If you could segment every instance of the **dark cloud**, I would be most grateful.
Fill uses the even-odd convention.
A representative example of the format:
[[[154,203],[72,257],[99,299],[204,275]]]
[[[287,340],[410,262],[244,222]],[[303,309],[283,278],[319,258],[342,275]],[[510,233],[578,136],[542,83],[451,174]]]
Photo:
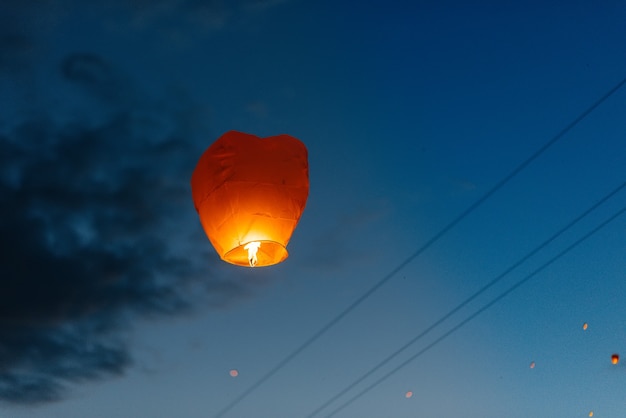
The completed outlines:
[[[19,25],[19,13],[13,12],[9,5],[5,5],[4,8],[0,7],[0,72],[12,74],[16,73],[29,64],[34,53],[35,47],[30,31]]]
[[[50,34],[58,25],[66,11],[68,0],[31,0],[27,1],[15,0],[3,0],[0,4],[0,74],[5,73],[14,76],[31,66],[43,52],[45,48],[40,44],[46,40],[41,38],[41,34]]]
[[[135,126],[131,128],[136,130],[141,118],[150,119],[149,123],[155,126],[160,125],[156,119],[164,116],[146,112],[150,106],[142,95],[136,88],[133,81],[117,70],[108,62],[97,54],[86,52],[78,52],[69,54],[62,59],[61,66],[61,75],[67,81],[78,87],[82,92],[86,93],[88,98],[93,99],[100,103],[119,111],[123,109],[126,113],[118,115],[122,117],[135,118]],[[144,129],[149,127],[143,125]]]
[[[18,403],[34,404],[59,400],[64,393],[64,382],[75,382],[99,378],[108,375],[120,375],[131,362],[127,352],[122,344],[106,341],[104,330],[85,328],[98,326],[85,321],[66,322],[63,326],[12,325],[4,324],[1,332],[3,357],[0,366],[2,371],[0,375],[0,395],[3,400]]]
[[[85,88],[94,89],[96,94],[106,94],[105,90],[109,89],[114,91],[119,90],[115,84],[115,81],[110,67],[102,58],[95,54],[89,53],[74,53],[67,56],[63,61],[61,67],[62,74],[67,80],[82,84]]]
[[[34,45],[32,40],[30,37],[15,31],[7,31],[4,33],[0,33],[0,71],[15,72],[19,71],[22,67],[26,66],[30,60],[34,50]]]
[[[223,275],[216,256],[206,254],[209,247],[193,211],[188,182],[199,151],[186,135],[192,128],[188,119],[178,117],[176,111],[120,107],[112,110],[104,122],[91,124],[78,121],[61,125],[45,118],[26,120],[0,137],[0,400],[17,403],[39,403],[61,399],[68,384],[122,374],[133,363],[122,336],[126,327],[137,319],[182,314],[192,311],[196,302],[217,307],[225,306],[248,292],[241,280]],[[74,54],[66,58],[61,65],[62,76],[94,95],[108,95],[108,100],[120,96],[108,91],[126,88],[115,70],[100,57],[88,54]],[[161,124],[162,119],[170,119],[170,124]]]
[[[223,28],[227,25],[234,22],[248,14],[262,12],[287,2],[288,0],[163,0],[156,1],[142,0],[132,0],[134,1],[119,3],[132,7],[133,22],[142,26],[157,22],[162,24],[170,18],[173,13],[179,13],[179,17],[203,28],[217,30]]]
[[[261,13],[279,6],[289,0],[131,0],[127,1],[113,0],[94,0],[89,2],[88,7],[83,7],[85,3],[72,0],[3,0],[0,4],[0,74],[14,76],[35,69],[39,59],[52,49],[49,43],[76,15],[85,18],[99,17],[94,23],[94,30],[102,30],[105,35],[114,32],[128,32],[129,36],[137,31],[150,31],[157,38],[161,48],[164,44],[179,46],[203,33],[212,33],[234,25],[238,27],[249,24],[250,18],[258,17]],[[84,54],[80,60],[69,60],[67,69],[69,77],[98,76],[98,71],[105,70],[97,62],[89,60],[97,57]],[[81,65],[93,65],[84,74]]]
[[[288,2],[288,0],[248,0],[243,2],[241,7],[245,10],[256,11],[260,11],[281,5]]]

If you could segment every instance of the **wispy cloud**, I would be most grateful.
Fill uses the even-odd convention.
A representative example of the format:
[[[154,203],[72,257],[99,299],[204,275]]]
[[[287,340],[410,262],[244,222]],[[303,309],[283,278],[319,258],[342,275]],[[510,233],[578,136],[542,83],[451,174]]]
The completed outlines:
[[[351,211],[338,215],[331,226],[315,235],[311,242],[306,263],[307,267],[317,271],[322,270],[329,272],[337,272],[350,263],[361,262],[365,263],[376,259],[378,251],[375,246],[370,244],[371,240],[366,238],[377,224],[384,221],[390,215],[390,209],[386,201],[381,201],[369,206],[360,206]]]

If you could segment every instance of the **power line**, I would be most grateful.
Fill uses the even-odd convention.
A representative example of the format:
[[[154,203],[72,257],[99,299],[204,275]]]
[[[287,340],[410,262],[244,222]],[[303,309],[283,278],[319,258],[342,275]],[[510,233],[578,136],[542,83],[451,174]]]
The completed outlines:
[[[312,418],[320,412],[374,373],[441,324],[491,287],[497,283],[514,270],[547,246],[557,238],[608,200],[622,190],[626,186],[626,182],[624,182],[580,214],[555,233],[509,267],[503,272],[482,287],[432,324],[427,328],[384,359],[375,366],[355,380],[308,415],[307,418]]]
[[[521,163],[495,185],[412,254],[354,301],[346,308],[294,350],[214,416],[218,418],[223,416],[248,396],[323,335],[367,299],[400,271],[430,247],[463,220],[524,169],[603,103],[626,83],[625,77],[568,124],[564,128]]]
[[[626,207],[624,207],[578,239],[556,255],[493,299],[428,345],[412,356],[381,377],[326,416],[328,418],[333,416],[350,405],[365,394],[403,368],[420,356],[466,325],[475,318],[518,288],[539,273],[572,250],[599,231],[626,211]]]
[[[375,366],[362,375],[309,414],[306,418],[312,418],[360,383],[425,336],[449,318],[506,276],[529,259],[547,246],[557,238],[619,192],[626,186],[626,181],[614,189],[576,217],[555,233],[509,267],[503,272],[482,287],[432,324],[427,328],[384,359]]]

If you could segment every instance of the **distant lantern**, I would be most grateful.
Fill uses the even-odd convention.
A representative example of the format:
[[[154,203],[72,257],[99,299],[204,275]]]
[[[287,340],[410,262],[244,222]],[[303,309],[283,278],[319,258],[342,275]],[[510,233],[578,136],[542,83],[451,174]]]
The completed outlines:
[[[533,360],[530,364],[530,368],[533,369],[535,368],[535,363]]]
[[[413,392],[412,391],[408,391],[405,393],[405,397],[407,398],[411,398],[413,396]]]
[[[619,360],[619,355],[617,354],[613,354],[611,357],[611,361],[614,365],[618,364]]]
[[[588,324],[586,323],[584,323],[582,328],[584,329],[582,330],[587,330],[588,326]]]
[[[593,417],[594,414],[593,411],[590,411],[588,416],[591,417]]]
[[[288,134],[262,138],[241,132],[229,131],[223,135],[206,150],[200,158],[191,178],[192,197],[205,232],[221,259],[229,263],[244,266],[267,266],[283,262],[288,256],[287,245],[306,205],[309,189],[307,150],[302,142]]]
[[[239,373],[238,374],[238,370],[234,369],[231,369],[229,373],[231,377],[237,377]]]

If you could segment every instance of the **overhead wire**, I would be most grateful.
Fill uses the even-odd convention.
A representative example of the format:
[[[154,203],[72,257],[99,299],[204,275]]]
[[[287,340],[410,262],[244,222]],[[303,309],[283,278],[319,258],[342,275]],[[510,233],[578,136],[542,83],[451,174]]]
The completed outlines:
[[[581,213],[536,247],[506,269],[500,274],[483,286],[425,329],[355,380],[310,413],[306,418],[311,418],[318,414],[370,376],[425,336],[486,291],[528,260],[546,247],[556,239],[576,224],[626,187],[626,181],[621,184]]]
[[[472,204],[402,262],[383,277],[304,342],[285,357],[244,391],[218,412],[215,417],[220,418],[232,409],[291,361],[349,314],[410,263],[443,237],[447,233],[479,207],[506,184],[510,181],[541,155],[570,131],[623,86],[626,82],[626,77],[610,89],[569,123],[560,131],[523,161]]]
[[[456,325],[422,349],[379,378],[326,416],[326,418],[332,417],[350,405],[403,368],[457,331],[511,293],[558,260],[620,216],[626,211],[626,205],[595,227],[544,263],[527,275],[518,281]]]

